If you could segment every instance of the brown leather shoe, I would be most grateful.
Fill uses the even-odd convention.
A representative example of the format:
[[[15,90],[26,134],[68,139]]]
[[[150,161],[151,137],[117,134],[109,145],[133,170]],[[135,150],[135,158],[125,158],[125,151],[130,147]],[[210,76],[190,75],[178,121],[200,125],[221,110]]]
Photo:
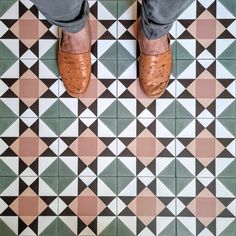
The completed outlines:
[[[61,44],[61,38],[60,36],[58,51],[58,68],[64,85],[69,95],[73,97],[79,97],[85,93],[89,84],[90,80],[91,72],[91,62],[90,49],[88,52],[77,54],[70,53],[64,52],[62,51],[60,46]]]
[[[172,53],[170,45],[170,37],[168,33],[169,48],[163,53],[155,55],[151,55],[141,52],[140,51],[139,68],[139,79],[140,85],[144,93],[147,97],[153,98],[157,98],[163,95],[168,84],[170,77],[170,76],[172,69]]]

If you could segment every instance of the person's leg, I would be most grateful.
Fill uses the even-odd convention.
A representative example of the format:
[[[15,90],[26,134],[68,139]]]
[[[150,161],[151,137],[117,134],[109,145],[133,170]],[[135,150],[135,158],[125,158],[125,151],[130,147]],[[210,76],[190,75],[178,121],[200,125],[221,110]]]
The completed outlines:
[[[50,23],[54,24],[62,29],[62,34],[58,49],[58,67],[62,80],[67,91],[71,96],[78,97],[85,93],[90,81],[91,67],[90,47],[91,45],[91,36],[89,20],[89,7],[88,0],[31,0]]]
[[[143,0],[142,6],[141,17],[141,29],[145,36],[150,40],[156,39],[161,37],[167,34],[170,30],[173,24],[181,13],[195,0]]]
[[[73,33],[81,31],[84,27],[89,13],[89,5],[87,0],[31,0],[36,6],[39,10],[46,18],[51,24],[54,24],[62,28],[64,31]]]
[[[170,44],[170,38],[168,37],[168,33],[172,27],[173,23],[178,17],[187,7],[193,0],[143,0],[142,2],[141,23],[139,35],[138,39],[140,47],[139,79],[140,85],[146,95],[150,97],[157,98],[161,96],[164,92],[167,86],[169,81],[172,68],[172,54]]]

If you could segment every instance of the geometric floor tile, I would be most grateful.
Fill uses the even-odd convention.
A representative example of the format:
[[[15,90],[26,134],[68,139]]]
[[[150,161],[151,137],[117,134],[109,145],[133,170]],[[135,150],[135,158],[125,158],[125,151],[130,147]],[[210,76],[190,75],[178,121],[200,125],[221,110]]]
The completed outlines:
[[[89,0],[92,42],[91,43],[91,80],[86,94],[78,98],[71,97],[65,90],[57,65],[58,28],[50,24],[30,0],[1,0],[0,5],[0,236],[97,236],[236,236],[236,230],[236,79],[236,1],[214,0],[192,0],[188,7],[179,17],[170,30],[171,44],[173,55],[173,68],[170,80],[164,94],[158,99],[146,98],[139,84],[139,70],[138,20],[142,6],[141,0]]]
[[[235,196],[236,184],[236,180],[227,178],[196,178],[177,178],[176,195],[177,193],[177,235],[200,235],[204,234],[211,235],[233,235],[235,232],[235,224],[234,220],[236,212],[235,213],[236,200]],[[185,226],[188,222],[188,227]]]
[[[171,178],[140,177],[118,177],[118,182],[118,235],[175,235],[175,185]]]

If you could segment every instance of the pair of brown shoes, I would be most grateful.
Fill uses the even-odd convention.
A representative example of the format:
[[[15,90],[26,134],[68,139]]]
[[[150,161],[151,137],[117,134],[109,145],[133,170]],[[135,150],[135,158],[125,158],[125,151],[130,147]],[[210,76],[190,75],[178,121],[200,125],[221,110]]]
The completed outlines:
[[[140,85],[145,95],[152,98],[158,98],[164,93],[169,81],[170,76],[172,67],[172,54],[170,44],[170,39],[168,34],[169,46],[168,50],[161,54],[155,55],[151,55],[140,52],[139,73],[139,79]],[[90,81],[91,69],[91,62],[90,49],[88,52],[80,54],[75,54],[63,52],[60,47],[61,43],[61,39],[60,39],[58,51],[58,65],[62,80],[67,91],[72,97],[79,97],[85,93],[88,87]]]

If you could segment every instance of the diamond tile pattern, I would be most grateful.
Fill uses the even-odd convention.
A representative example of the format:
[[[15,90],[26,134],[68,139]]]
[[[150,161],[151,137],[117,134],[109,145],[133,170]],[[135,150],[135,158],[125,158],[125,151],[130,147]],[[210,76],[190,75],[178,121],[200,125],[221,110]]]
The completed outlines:
[[[0,5],[0,236],[77,236],[155,236],[236,236],[236,230],[236,81],[236,5],[234,0],[193,0],[191,5],[186,9],[174,24],[170,32],[174,58],[174,66],[169,84],[163,96],[156,100],[145,97],[138,83],[138,68],[137,20],[140,16],[141,0],[89,0],[92,32],[92,69],[91,82],[87,93],[79,99],[70,97],[64,89],[57,67],[56,58],[58,29],[47,22],[45,18],[29,0],[1,0]]]

